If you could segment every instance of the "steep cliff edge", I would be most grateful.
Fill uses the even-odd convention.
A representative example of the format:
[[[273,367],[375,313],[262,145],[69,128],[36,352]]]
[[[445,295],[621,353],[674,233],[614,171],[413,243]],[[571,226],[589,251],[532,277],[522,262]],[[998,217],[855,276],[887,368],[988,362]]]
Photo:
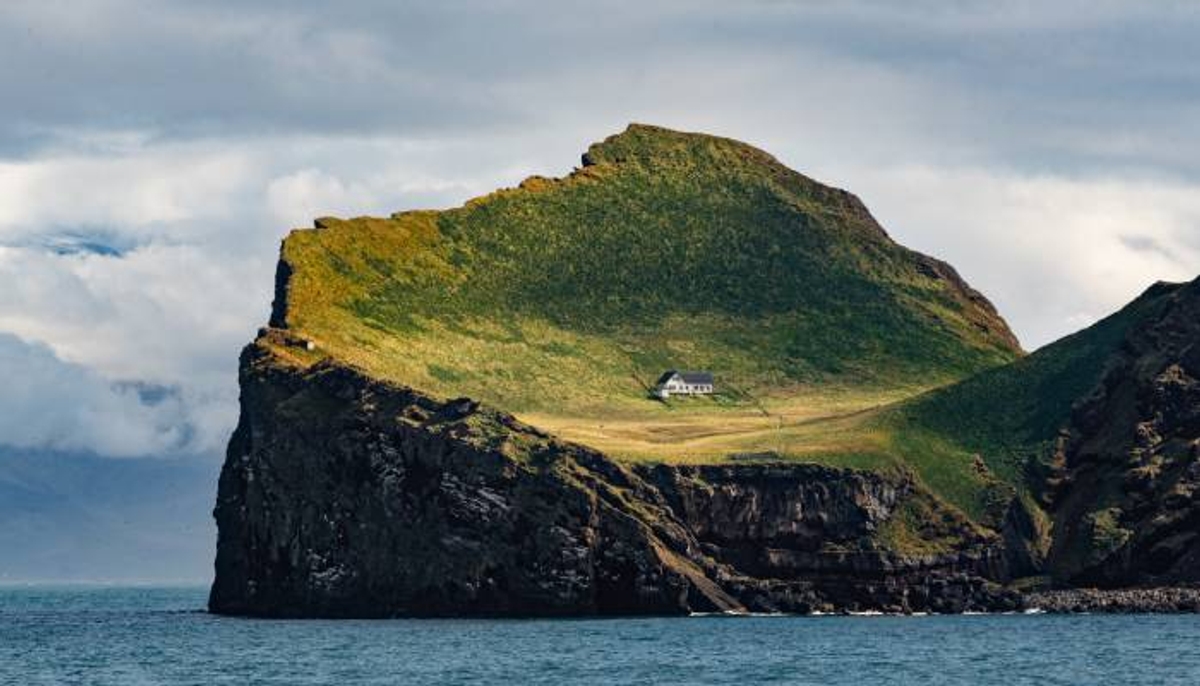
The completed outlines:
[[[801,611],[852,609],[956,611],[1015,607],[1015,598],[992,582],[1008,575],[999,537],[979,529],[905,477],[807,465],[627,466],[580,445],[561,442],[505,414],[466,399],[443,401],[331,362],[296,366],[286,333],[269,330],[241,356],[242,414],[222,472],[215,514],[220,532],[210,610],[243,615],[352,617],[492,615],[663,614],[720,611]]]

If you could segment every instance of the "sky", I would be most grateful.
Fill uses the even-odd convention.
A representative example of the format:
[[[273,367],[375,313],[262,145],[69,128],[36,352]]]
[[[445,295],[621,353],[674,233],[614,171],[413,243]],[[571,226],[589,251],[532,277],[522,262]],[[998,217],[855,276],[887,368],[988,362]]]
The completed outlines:
[[[1200,274],[1200,11],[1193,3],[1039,2],[874,3],[870,2],[374,2],[5,0],[0,15],[0,445],[42,450],[85,451],[112,458],[220,454],[237,417],[236,354],[267,319],[279,240],[319,215],[351,216],[450,206],[533,174],[566,175],[588,145],[636,121],[730,136],[766,149],[790,167],[859,195],[895,240],[947,260],[995,303],[1029,350],[1104,317],[1157,280],[1188,280]]]

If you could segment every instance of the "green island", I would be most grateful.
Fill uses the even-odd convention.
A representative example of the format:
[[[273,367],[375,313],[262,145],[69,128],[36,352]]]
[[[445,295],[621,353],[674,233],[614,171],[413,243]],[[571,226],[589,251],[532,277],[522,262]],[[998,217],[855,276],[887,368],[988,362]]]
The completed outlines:
[[[242,418],[230,444],[218,498],[218,575],[209,606],[220,612],[274,616],[497,615],[863,609],[952,611],[1019,608],[1048,584],[1095,584],[1113,588],[1193,580],[1200,481],[1200,381],[1200,284],[1156,284],[1127,306],[1092,326],[1027,355],[992,304],[945,263],[894,242],[857,197],[792,171],[765,152],[731,139],[635,124],[586,150],[580,166],[564,178],[533,177],[451,209],[402,211],[388,217],[322,218],[283,241],[270,323],[242,356]],[[1125,601],[1129,606],[1166,606],[1173,595],[1152,595]]]

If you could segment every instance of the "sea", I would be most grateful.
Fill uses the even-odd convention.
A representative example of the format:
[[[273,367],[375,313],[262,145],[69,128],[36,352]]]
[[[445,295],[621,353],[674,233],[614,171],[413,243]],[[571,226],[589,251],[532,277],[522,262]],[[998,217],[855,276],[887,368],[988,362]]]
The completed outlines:
[[[1020,684],[1200,684],[1200,615],[1109,615],[839,616],[781,616],[528,620],[263,620],[221,617],[204,613],[205,587],[14,586],[0,588],[0,684],[340,684],[782,684],[969,684],[1014,686]]]

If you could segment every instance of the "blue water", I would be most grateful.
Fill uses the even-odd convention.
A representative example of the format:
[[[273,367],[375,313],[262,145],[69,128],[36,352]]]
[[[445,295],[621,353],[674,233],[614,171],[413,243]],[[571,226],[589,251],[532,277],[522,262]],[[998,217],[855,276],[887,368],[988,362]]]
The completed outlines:
[[[435,620],[353,621],[272,621],[214,617],[203,613],[204,588],[0,588],[0,684],[452,684],[459,683],[558,684],[562,683],[627,684],[960,684],[1198,684],[1200,677],[1200,616],[775,617],[525,621]]]

